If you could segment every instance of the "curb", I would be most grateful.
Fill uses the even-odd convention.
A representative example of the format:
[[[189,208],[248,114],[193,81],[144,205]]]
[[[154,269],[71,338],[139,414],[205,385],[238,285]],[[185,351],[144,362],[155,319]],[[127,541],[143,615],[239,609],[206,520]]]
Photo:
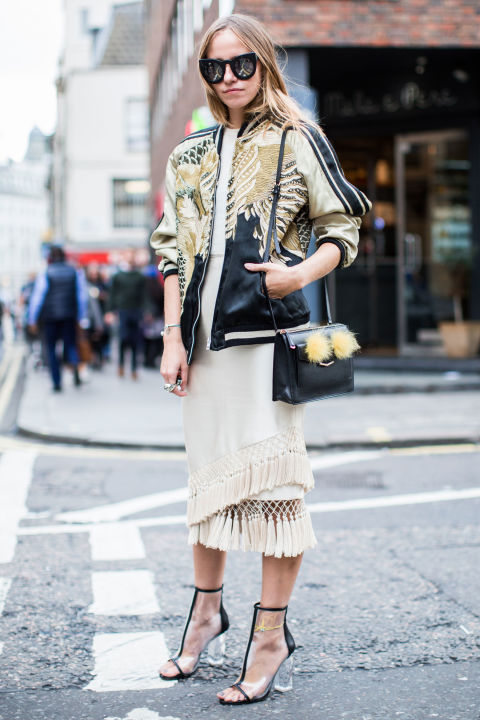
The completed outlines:
[[[480,445],[480,437],[454,437],[447,436],[438,438],[422,438],[402,439],[377,442],[372,440],[348,440],[322,444],[306,442],[307,451],[319,451],[336,450],[340,451],[366,449],[364,450],[416,447],[425,447],[451,445]],[[142,450],[169,452],[185,452],[185,447],[182,443],[166,445],[101,441],[97,441],[86,438],[47,434],[19,426],[17,426],[17,434],[26,438],[40,440],[45,443],[69,445],[105,449]]]
[[[355,395],[374,395],[397,394],[427,394],[472,391],[480,391],[480,381],[473,381],[473,382],[442,384],[441,385],[433,383],[420,386],[410,385],[404,385],[400,383],[397,385],[371,385],[363,387],[356,387],[354,391]]]

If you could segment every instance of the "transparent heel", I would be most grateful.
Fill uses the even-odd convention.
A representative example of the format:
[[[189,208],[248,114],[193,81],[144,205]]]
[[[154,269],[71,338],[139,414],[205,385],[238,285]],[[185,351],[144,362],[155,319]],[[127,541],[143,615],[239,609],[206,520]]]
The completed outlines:
[[[222,632],[222,634],[215,638],[209,643],[207,653],[207,662],[212,666],[219,666],[223,665],[225,654],[225,636]]]
[[[278,670],[274,682],[274,690],[281,692],[286,692],[293,689],[293,671],[294,667],[293,662],[293,655],[290,655],[282,664]]]

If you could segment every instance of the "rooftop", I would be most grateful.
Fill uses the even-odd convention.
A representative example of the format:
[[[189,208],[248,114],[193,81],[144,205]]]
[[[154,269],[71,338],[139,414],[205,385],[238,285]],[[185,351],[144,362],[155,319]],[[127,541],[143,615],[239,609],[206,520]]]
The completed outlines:
[[[125,4],[114,6],[109,24],[104,30],[105,36],[102,45],[98,63],[98,67],[121,65],[142,65],[145,61],[145,47],[144,14],[143,2],[133,2]]]

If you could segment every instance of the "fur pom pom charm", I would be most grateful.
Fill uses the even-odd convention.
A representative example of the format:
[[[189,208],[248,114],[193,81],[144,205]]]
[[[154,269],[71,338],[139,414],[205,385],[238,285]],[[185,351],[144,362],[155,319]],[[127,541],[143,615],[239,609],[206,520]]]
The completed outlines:
[[[309,362],[316,363],[325,362],[332,355],[332,345],[328,336],[322,332],[316,332],[308,336],[305,348],[305,352]]]
[[[360,349],[360,345],[358,343],[354,334],[349,330],[337,329],[331,335],[331,342],[335,356],[339,359],[345,359],[351,357],[354,353]]]

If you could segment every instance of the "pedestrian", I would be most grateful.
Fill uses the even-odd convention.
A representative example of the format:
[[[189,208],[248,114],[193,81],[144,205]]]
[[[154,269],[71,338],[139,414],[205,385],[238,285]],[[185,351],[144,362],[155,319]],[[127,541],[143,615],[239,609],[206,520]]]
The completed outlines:
[[[64,250],[59,246],[52,246],[49,253],[47,269],[37,275],[30,300],[28,314],[30,328],[34,332],[38,332],[38,324],[41,323],[53,385],[53,390],[59,393],[62,389],[60,361],[56,349],[58,341],[63,341],[63,355],[73,370],[75,386],[79,386],[81,382],[78,369],[79,359],[76,344],[77,322],[81,323],[85,318],[88,298],[84,273],[67,263]]]
[[[92,357],[90,366],[94,369],[102,369],[105,351],[108,340],[108,326],[105,321],[106,307],[108,294],[106,285],[100,275],[99,269],[97,263],[91,263],[87,268],[86,274],[88,293],[88,301],[86,334],[91,350]]]
[[[148,312],[144,315],[143,328],[144,368],[157,368],[157,360],[161,355],[163,351],[163,339],[162,335],[164,327],[164,316],[163,318],[164,304],[163,278],[154,265],[150,264],[144,270],[145,275],[147,304]]]
[[[227,550],[240,548],[262,553],[261,601],[256,603],[240,679],[217,695],[223,705],[263,701],[273,687],[290,690],[295,643],[286,623],[287,607],[305,550],[317,543],[303,495],[314,486],[303,433],[303,407],[272,401],[273,325],[260,279],[263,272],[280,327],[306,327],[310,315],[301,288],[341,266],[348,266],[356,256],[361,215],[370,210],[369,200],[345,179],[335,154],[320,128],[307,119],[289,96],[277,62],[274,44],[265,28],[252,17],[233,15],[218,19],[205,34],[199,52],[201,74],[209,107],[219,125],[191,134],[176,147],[168,160],[164,214],[151,240],[165,278],[165,336],[161,368],[166,390],[182,398],[185,439],[189,469],[189,493],[187,516],[194,563],[195,591],[179,652],[159,669],[162,679],[188,678],[196,670],[201,653],[210,644],[210,660],[218,663],[229,622],[222,602],[223,579]],[[277,210],[276,238],[270,249],[270,262],[262,264],[270,217],[282,131],[288,126]],[[317,240],[317,251],[306,260],[312,228]]]
[[[118,327],[119,339],[118,376],[124,378],[125,351],[129,348],[131,357],[131,369],[132,379],[137,379],[138,354],[141,346],[141,322],[145,304],[145,278],[136,266],[134,251],[129,249],[125,254],[121,269],[113,276],[108,299],[108,312],[105,318],[107,323],[112,323],[114,311],[118,313],[119,329]]]

